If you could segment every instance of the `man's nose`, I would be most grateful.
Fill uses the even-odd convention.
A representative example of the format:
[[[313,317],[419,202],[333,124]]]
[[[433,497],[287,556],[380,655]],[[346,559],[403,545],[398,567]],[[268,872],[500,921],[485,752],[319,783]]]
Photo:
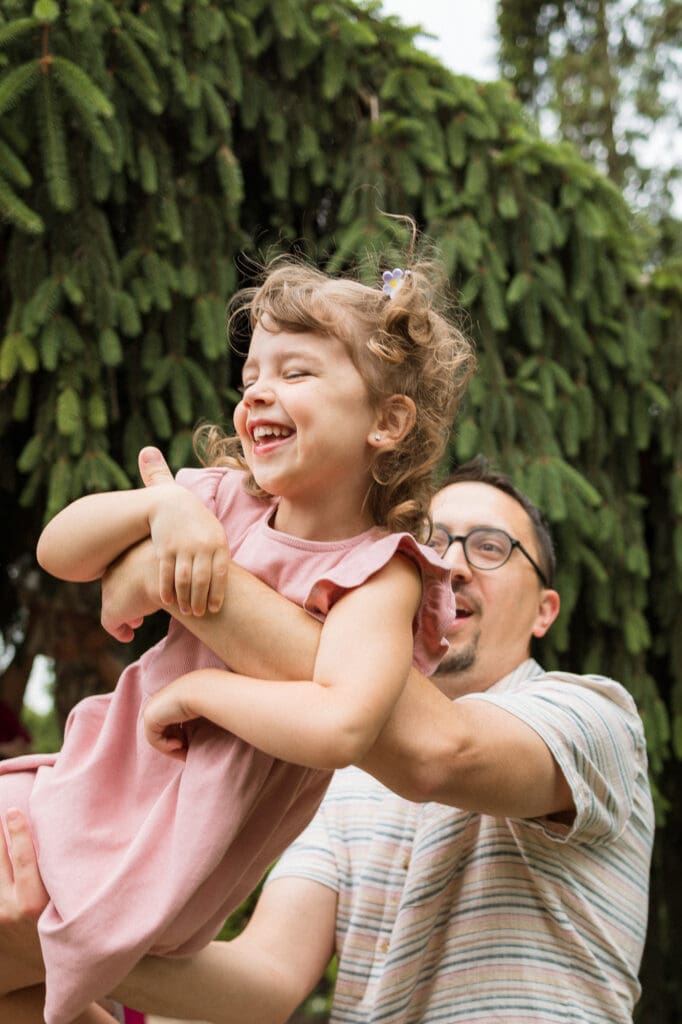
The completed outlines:
[[[452,542],[445,555],[444,560],[449,567],[453,578],[464,579],[470,579],[472,572],[471,567],[465,556],[463,544],[461,540],[457,540]]]

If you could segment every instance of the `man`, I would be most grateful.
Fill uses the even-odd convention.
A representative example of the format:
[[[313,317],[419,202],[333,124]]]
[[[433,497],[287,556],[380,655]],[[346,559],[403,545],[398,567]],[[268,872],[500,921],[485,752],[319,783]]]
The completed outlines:
[[[140,1009],[219,1022],[283,1022],[313,987],[335,950],[340,958],[332,1021],[408,1024],[444,1022],[629,1022],[638,993],[637,973],[644,941],[653,818],[641,724],[627,692],[607,679],[544,672],[529,656],[531,638],[544,636],[559,612],[551,542],[539,514],[511,485],[478,462],[456,474],[434,499],[435,540],[450,566],[459,610],[449,635],[450,649],[432,686],[414,671],[394,712],[362,766],[338,772],[315,820],[276,865],[244,934],[185,961],[146,959],[120,988],[117,998]],[[233,566],[224,608],[220,614],[183,622],[240,670],[300,677],[314,657],[318,625]],[[157,603],[147,570],[133,568],[137,553],[104,583],[104,622],[119,635]],[[25,860],[12,887],[6,863],[0,920],[29,916],[38,883],[27,833],[15,824],[17,854]],[[165,478],[165,463],[146,468],[146,483]]]

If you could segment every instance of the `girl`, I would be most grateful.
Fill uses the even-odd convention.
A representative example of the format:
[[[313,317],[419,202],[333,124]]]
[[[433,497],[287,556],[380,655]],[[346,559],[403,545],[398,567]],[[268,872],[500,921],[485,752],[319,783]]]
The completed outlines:
[[[203,946],[312,816],[335,768],[359,760],[374,741],[398,698],[413,660],[423,673],[432,673],[446,645],[442,638],[454,615],[446,566],[417,540],[428,538],[432,470],[444,450],[450,424],[474,362],[470,345],[436,310],[425,272],[390,272],[382,290],[330,277],[300,265],[277,264],[261,285],[238,296],[235,310],[249,312],[252,335],[243,375],[243,396],[234,414],[237,440],[209,430],[205,442],[207,470],[181,470],[176,484],[122,493],[89,495],[64,510],[45,529],[37,546],[40,565],[60,578],[83,581],[99,578],[118,554],[150,535],[159,555],[162,596],[197,614],[219,605],[227,567],[226,532],[234,559],[325,622],[312,680],[275,682],[234,674],[176,621],[165,638],[123,673],[114,693],[87,699],[73,710],[59,756],[8,761],[0,785],[0,807],[25,806],[33,823],[43,878],[51,900],[39,922],[47,979],[45,1018],[48,1024],[65,1024],[113,987],[146,952],[183,956]],[[18,985],[9,965],[0,966],[4,992]]]

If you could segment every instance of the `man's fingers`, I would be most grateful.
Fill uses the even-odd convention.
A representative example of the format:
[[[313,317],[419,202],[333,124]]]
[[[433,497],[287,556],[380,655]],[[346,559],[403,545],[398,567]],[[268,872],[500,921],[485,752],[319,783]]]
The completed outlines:
[[[13,872],[11,860],[4,829],[0,821],[0,892],[5,898],[6,888],[13,884]]]
[[[161,452],[156,447],[148,446],[141,450],[138,457],[138,464],[140,475],[145,486],[152,486],[158,484],[173,482],[173,476]]]
[[[41,879],[29,824],[23,814],[17,810],[7,810],[6,821],[10,839],[10,853],[14,875],[14,881],[18,902],[25,912],[37,917],[41,913],[48,901],[48,895]]]

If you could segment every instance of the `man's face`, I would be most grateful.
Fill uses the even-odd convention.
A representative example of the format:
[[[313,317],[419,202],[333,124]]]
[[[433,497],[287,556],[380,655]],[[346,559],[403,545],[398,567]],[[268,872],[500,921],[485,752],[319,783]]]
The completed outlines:
[[[518,549],[514,549],[506,564],[493,570],[481,570],[470,566],[465,558],[461,542],[454,542],[443,558],[452,569],[452,584],[457,603],[457,617],[447,636],[450,646],[434,677],[440,688],[451,697],[468,692],[485,690],[519,665],[529,655],[531,636],[543,636],[559,612],[559,598],[555,591],[545,588],[530,563]],[[432,503],[433,523],[443,525],[451,535],[465,535],[475,528],[486,527],[504,530],[514,539],[519,540],[534,559],[539,562],[539,553],[531,522],[523,508],[510,496],[490,485],[476,482],[463,482],[447,486],[437,493]]]

